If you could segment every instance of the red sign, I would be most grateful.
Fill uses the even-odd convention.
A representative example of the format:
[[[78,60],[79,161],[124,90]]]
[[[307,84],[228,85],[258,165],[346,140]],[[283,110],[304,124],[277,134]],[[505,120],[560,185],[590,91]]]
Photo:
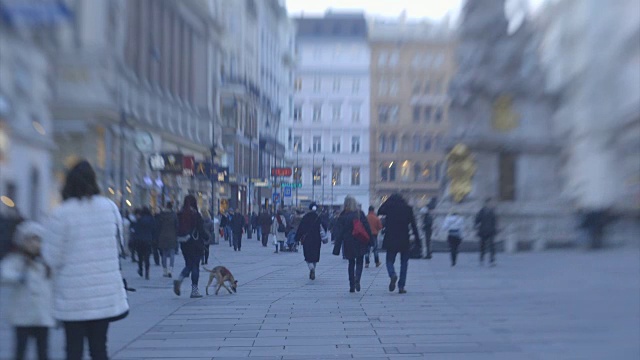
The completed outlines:
[[[288,177],[292,175],[292,169],[290,168],[272,168],[271,171],[271,176],[286,177]]]
[[[182,160],[183,162],[183,175],[186,176],[194,176],[195,168],[195,160],[193,156],[183,156]]]

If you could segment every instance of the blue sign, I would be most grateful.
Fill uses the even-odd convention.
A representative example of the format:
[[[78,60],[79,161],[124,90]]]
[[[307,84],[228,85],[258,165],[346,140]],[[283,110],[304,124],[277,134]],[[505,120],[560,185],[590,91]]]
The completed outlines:
[[[275,203],[280,201],[280,194],[278,193],[273,193],[272,198],[273,196],[273,202]]]
[[[292,195],[292,188],[290,187],[285,187],[284,190],[284,197],[291,197]]]

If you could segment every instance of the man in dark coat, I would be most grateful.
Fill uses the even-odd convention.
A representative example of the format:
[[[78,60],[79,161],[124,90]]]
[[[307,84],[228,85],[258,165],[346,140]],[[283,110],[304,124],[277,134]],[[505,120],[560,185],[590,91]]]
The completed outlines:
[[[246,225],[245,220],[245,216],[238,212],[234,214],[232,209],[231,212],[231,226],[233,239],[233,243],[234,251],[241,251],[242,240],[242,236]]]
[[[482,209],[477,214],[475,218],[475,226],[477,230],[477,233],[480,238],[480,264],[483,264],[487,244],[490,252],[490,264],[495,266],[495,243],[494,239],[497,232],[497,220],[494,209],[493,203],[491,198],[487,198]]]
[[[411,226],[416,242],[420,242],[413,210],[402,197],[400,194],[393,194],[389,198],[378,210],[378,216],[386,216],[385,223],[385,234],[383,242],[383,248],[387,250],[386,257],[386,262],[388,273],[390,278],[389,291],[394,291],[398,280],[394,266],[396,256],[399,252],[401,256],[400,278],[398,284],[400,294],[406,293],[405,287],[408,265],[410,247],[409,226]]]
[[[423,230],[425,234],[426,249],[427,251],[426,258],[431,260],[432,256],[432,252],[431,241],[432,236],[433,218],[431,214],[431,208],[427,206],[425,212],[423,216]]]
[[[302,242],[303,248],[304,256],[309,268],[309,278],[314,281],[315,277],[315,273],[316,265],[319,261],[320,257],[320,252],[322,240],[321,235],[321,226],[326,233],[326,227],[322,225],[321,220],[317,212],[317,205],[314,201],[309,207],[310,211],[302,218],[295,235],[295,242]]]
[[[158,233],[158,247],[161,252],[161,261],[164,274],[163,276],[171,278],[175,259],[175,250],[178,244],[177,239],[178,219],[176,214],[173,210],[173,206],[172,202],[167,202],[165,209],[161,213],[156,216],[156,220]],[[171,260],[167,265],[167,259]]]
[[[261,239],[263,247],[267,247],[268,241],[268,237],[271,230],[272,222],[272,217],[265,208],[262,208],[258,216],[258,224],[260,231]]]

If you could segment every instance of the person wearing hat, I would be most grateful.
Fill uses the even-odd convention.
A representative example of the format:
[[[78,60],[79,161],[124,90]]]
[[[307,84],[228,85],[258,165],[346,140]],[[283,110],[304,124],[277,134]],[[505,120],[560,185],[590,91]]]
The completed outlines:
[[[29,338],[35,338],[37,345],[38,359],[47,359],[48,349],[48,329],[56,325],[53,316],[51,269],[41,256],[41,243],[46,231],[41,225],[32,221],[23,221],[16,229],[12,243],[13,248],[0,264],[0,278],[1,282],[12,286],[14,290],[7,306],[10,323],[14,326],[16,339],[15,354],[15,359],[24,359]]]
[[[320,259],[320,254],[321,244],[328,241],[326,234],[327,229],[324,224],[323,224],[317,211],[319,206],[313,201],[309,206],[310,212],[303,216],[295,236],[296,242],[302,243],[304,256],[309,269],[309,279],[314,280],[316,275],[316,266]]]

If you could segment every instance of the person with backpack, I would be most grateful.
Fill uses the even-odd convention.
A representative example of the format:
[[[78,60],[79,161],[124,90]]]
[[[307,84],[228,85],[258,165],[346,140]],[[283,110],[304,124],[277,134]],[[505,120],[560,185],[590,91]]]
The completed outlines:
[[[173,209],[173,202],[167,202],[164,210],[159,214],[157,216],[156,220],[158,232],[158,247],[161,253],[161,262],[163,269],[163,276],[171,279],[174,265],[177,243],[178,218]],[[169,264],[167,264],[167,260],[169,260]]]
[[[232,213],[233,209],[229,209],[225,215],[225,213],[221,213],[220,218],[220,228],[222,229],[223,233],[224,240],[229,243],[229,247],[232,247],[232,230],[231,225]]]
[[[274,237],[276,241],[275,245],[276,249],[274,253],[277,253],[284,250],[284,244],[286,240],[287,223],[286,219],[281,210],[276,213],[274,224],[275,230]]]
[[[29,338],[36,340],[38,359],[44,360],[48,359],[48,338],[49,328],[56,326],[53,316],[52,301],[52,292],[53,292],[51,267],[45,262],[41,255],[41,243],[47,231],[39,224],[32,221],[23,221],[17,228],[12,239],[12,248],[0,263],[0,282],[13,288],[12,295],[7,304],[2,306],[7,306],[9,321],[14,328],[15,336],[15,359],[22,360],[25,356]]]
[[[485,252],[488,245],[490,254],[490,262],[491,266],[495,266],[495,236],[497,232],[497,220],[493,203],[491,198],[487,198],[484,205],[477,214],[474,222],[477,233],[480,239],[480,265],[483,265]]]
[[[191,275],[192,289],[190,298],[201,298],[202,296],[199,292],[198,287],[200,259],[201,261],[204,251],[204,241],[208,239],[208,235],[203,226],[203,220],[198,210],[196,198],[192,195],[186,195],[183,203],[183,207],[178,216],[178,238],[185,262],[185,266],[178,279],[174,280],[173,287],[173,291],[177,296],[181,296],[181,285],[184,279]]]
[[[409,227],[413,232],[416,242],[420,242],[413,210],[402,196],[396,193],[391,195],[381,206],[378,211],[378,216],[385,216],[384,222],[385,232],[383,243],[383,248],[387,250],[386,257],[386,263],[388,274],[390,278],[389,291],[392,292],[396,289],[396,282],[398,282],[399,294],[406,294],[405,288],[408,269],[408,264],[410,253],[410,246]],[[400,274],[399,283],[394,266],[395,260],[398,253],[400,254]]]
[[[371,231],[368,221],[364,213],[360,210],[356,201],[352,196],[346,196],[344,202],[344,207],[343,211],[338,218],[334,229],[335,233],[333,255],[339,256],[341,248],[344,256],[348,259],[348,267],[349,291],[352,293],[361,291],[360,281],[363,269],[364,256],[368,251],[369,243],[373,237]]]
[[[208,240],[204,240],[204,250],[202,262],[204,264],[208,264],[208,261],[210,253],[210,247],[215,241],[215,221],[211,217],[208,211],[204,209],[203,214],[203,219],[204,223],[203,225],[205,230],[209,236]]]
[[[231,230],[233,238],[233,245],[234,251],[241,251],[242,243],[242,238],[246,225],[245,221],[245,217],[239,212],[236,213],[231,216]],[[233,212],[232,208],[229,212]]]
[[[136,251],[138,254],[138,275],[142,277],[143,275],[143,263],[144,265],[144,276],[147,281],[150,277],[149,271],[150,269],[150,258],[152,250],[152,243],[156,233],[156,226],[155,221],[148,207],[144,207],[136,212],[137,219],[133,226],[136,243]]]
[[[321,220],[317,212],[318,208],[316,203],[312,202],[309,207],[310,211],[302,217],[294,236],[295,238],[295,242],[299,242],[302,244],[303,248],[304,257],[309,269],[309,279],[315,280],[316,274],[316,266],[320,259],[321,243],[328,243],[328,236],[326,227],[321,223]]]
[[[372,240],[370,241],[370,245],[365,256],[365,268],[368,268],[370,263],[370,252],[373,252],[374,258],[375,263],[378,268],[381,264],[379,259],[378,244],[378,236],[383,227],[381,221],[377,215],[375,214],[375,210],[373,206],[370,206],[368,210],[367,218],[372,234]]]

